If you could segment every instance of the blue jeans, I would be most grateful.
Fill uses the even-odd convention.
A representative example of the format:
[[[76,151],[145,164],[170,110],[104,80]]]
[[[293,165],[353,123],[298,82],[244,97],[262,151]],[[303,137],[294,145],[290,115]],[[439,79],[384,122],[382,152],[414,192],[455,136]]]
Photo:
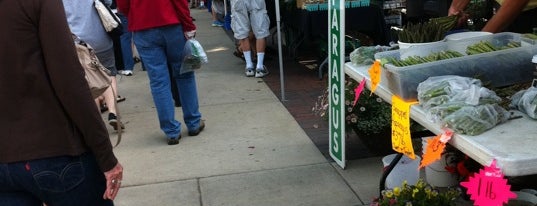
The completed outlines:
[[[177,138],[181,131],[181,123],[175,119],[175,109],[171,91],[171,81],[175,81],[177,85],[182,106],[183,116],[184,123],[189,131],[197,130],[200,125],[201,115],[199,110],[198,97],[194,72],[187,72],[180,74],[182,59],[182,53],[186,40],[183,34],[183,30],[181,25],[173,25],[133,32],[133,37],[135,44],[146,68],[150,82],[151,91],[158,115],[160,127],[168,138]],[[171,79],[168,69],[168,65],[170,66],[173,74]]]
[[[112,200],[104,200],[103,196],[106,186],[106,181],[103,172],[100,171],[94,156],[89,154],[85,154],[78,156],[64,156],[12,163],[4,164],[0,164],[0,205],[5,206],[42,206],[44,201],[47,205],[58,206],[84,205],[87,206],[113,206]]]
[[[123,25],[123,33],[120,37],[120,42],[123,60],[124,66],[124,70],[128,70],[132,71],[135,63],[133,58],[132,43],[132,34],[128,29],[127,24],[128,26],[127,17],[120,13],[117,13],[117,14],[121,21]]]

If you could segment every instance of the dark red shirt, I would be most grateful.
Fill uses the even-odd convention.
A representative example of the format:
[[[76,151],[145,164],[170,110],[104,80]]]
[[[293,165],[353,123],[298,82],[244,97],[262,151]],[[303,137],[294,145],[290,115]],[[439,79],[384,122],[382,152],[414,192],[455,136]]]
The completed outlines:
[[[170,25],[182,24],[184,32],[195,30],[196,28],[191,18],[187,0],[117,0],[118,10],[128,18],[128,29],[131,31],[137,31]]]

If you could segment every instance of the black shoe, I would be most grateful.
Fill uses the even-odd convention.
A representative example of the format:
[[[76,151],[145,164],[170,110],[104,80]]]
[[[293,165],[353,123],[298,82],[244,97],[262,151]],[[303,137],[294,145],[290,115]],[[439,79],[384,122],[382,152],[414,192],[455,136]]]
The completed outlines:
[[[100,108],[100,112],[103,113],[107,111],[108,111],[108,107],[104,104],[101,104]]]
[[[204,129],[205,125],[204,120],[201,120],[200,123],[200,127],[199,125],[198,129],[191,131],[188,132],[189,136],[196,136]]]
[[[179,144],[179,141],[181,138],[182,137],[181,134],[176,138],[169,138],[167,142],[168,145],[174,145]]]
[[[126,98],[119,95],[118,94],[116,101],[118,103],[122,102],[126,100]],[[132,74],[131,75],[127,75],[127,76],[131,76]]]
[[[113,130],[117,130],[119,125],[120,127],[121,125],[121,129],[124,129],[125,128],[123,124],[117,120],[117,116],[113,113],[109,113],[108,119],[108,123],[115,129]]]

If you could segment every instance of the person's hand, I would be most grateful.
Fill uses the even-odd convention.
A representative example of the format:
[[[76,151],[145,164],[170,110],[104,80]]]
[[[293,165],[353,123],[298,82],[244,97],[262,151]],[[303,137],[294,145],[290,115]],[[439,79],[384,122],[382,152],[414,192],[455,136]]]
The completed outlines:
[[[190,39],[194,38],[196,34],[196,30],[191,30],[193,31],[188,31],[184,32],[184,35],[187,40]]]
[[[106,189],[104,195],[103,193],[103,198],[113,200],[116,196],[121,185],[121,183],[123,176],[123,169],[122,165],[118,162],[112,169],[104,173],[106,180]]]
[[[458,16],[458,18],[457,27],[461,27],[467,24],[467,20],[469,19],[469,14],[463,11],[452,11],[451,7],[448,13],[448,16],[454,16],[452,15]]]

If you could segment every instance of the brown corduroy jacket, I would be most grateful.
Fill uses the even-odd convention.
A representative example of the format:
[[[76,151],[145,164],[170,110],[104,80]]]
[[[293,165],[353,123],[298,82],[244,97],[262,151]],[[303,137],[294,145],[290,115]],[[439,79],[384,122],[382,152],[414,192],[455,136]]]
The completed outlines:
[[[117,164],[117,160],[112,151],[112,147],[107,130],[92,98],[84,76],[84,72],[79,62],[67,23],[61,0],[0,0],[0,63],[0,163],[18,162],[44,158],[68,155],[73,156],[89,152],[95,156],[102,172],[112,169]]]

